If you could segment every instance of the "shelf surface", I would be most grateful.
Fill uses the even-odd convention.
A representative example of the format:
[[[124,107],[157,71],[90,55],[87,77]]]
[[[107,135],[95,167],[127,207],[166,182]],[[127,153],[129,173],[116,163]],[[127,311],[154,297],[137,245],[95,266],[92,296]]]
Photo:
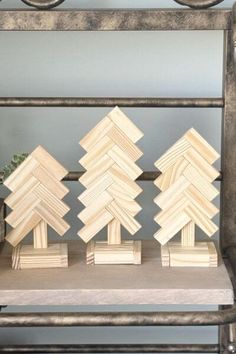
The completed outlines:
[[[86,266],[85,261],[85,244],[80,241],[69,241],[69,268],[25,270],[12,270],[10,266],[11,260],[11,247],[5,243],[1,248],[0,259],[0,291],[1,305],[95,305],[144,304],[195,304],[214,305],[233,304],[233,291],[230,279],[225,266],[221,260],[218,268],[162,268],[160,260],[160,249],[157,241],[143,241],[143,265],[108,265]]]

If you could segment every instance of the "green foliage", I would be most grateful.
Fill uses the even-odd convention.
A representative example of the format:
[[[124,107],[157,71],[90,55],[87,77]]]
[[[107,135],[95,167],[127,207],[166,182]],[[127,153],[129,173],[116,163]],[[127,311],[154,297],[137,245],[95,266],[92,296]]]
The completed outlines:
[[[11,173],[27,158],[29,154],[27,153],[17,153],[19,154],[14,154],[12,160],[11,158],[11,162],[8,165],[4,166],[3,171],[2,177],[1,175],[0,177],[0,184],[2,184],[7,177],[10,176]]]

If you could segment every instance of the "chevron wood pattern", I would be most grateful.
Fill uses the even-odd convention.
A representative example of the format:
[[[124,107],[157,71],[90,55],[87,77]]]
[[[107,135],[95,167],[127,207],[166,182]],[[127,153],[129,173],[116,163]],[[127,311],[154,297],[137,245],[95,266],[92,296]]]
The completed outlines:
[[[79,180],[86,189],[78,198],[85,208],[78,214],[78,218],[85,224],[77,234],[88,244],[87,253],[87,260],[88,264],[94,263],[99,264],[115,264],[119,263],[124,264],[139,264],[141,261],[141,245],[133,241],[125,242],[121,240],[121,225],[133,235],[142,227],[135,217],[141,210],[140,205],[134,200],[142,191],[135,181],[142,172],[136,162],[142,155],[141,150],[135,145],[138,140],[142,138],[143,134],[125,114],[117,106],[110,112],[80,141],[80,145],[86,150],[86,154],[78,162],[87,170]],[[106,226],[108,227],[107,242],[97,243],[92,240],[97,233],[102,230]]]
[[[62,184],[61,180],[67,175],[68,171],[49,154],[42,146],[38,146],[16,170],[6,179],[4,183],[12,192],[5,200],[5,204],[9,206],[12,210],[5,220],[13,229],[6,235],[6,239],[14,248],[12,265],[14,269],[33,268],[64,266],[68,263],[65,259],[65,254],[67,258],[67,246],[48,245],[47,225],[48,225],[56,231],[61,237],[71,227],[63,218],[70,209],[61,199],[70,191]],[[28,245],[26,246],[19,245],[21,241],[33,230],[33,246]],[[27,255],[27,267],[23,260],[26,251]],[[52,257],[52,250],[56,258]],[[40,266],[40,259],[44,264]]]
[[[163,266],[206,266],[210,267],[217,266],[217,252],[213,242],[198,243],[195,243],[195,227],[196,225],[205,233],[210,237],[215,234],[218,229],[217,225],[211,220],[219,211],[212,202],[219,192],[212,183],[220,174],[212,165],[220,156],[196,130],[192,128],[180,139],[161,157],[156,161],[155,165],[162,173],[153,183],[162,191],[153,201],[162,209],[153,219],[162,227],[155,233],[154,237],[162,246],[162,262]],[[169,242],[178,232],[181,232],[181,243]]]

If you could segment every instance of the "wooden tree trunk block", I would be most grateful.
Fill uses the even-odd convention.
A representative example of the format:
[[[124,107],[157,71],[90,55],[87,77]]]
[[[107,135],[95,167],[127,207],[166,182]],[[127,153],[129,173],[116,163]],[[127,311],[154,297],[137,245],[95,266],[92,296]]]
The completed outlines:
[[[185,226],[184,226],[182,230],[181,231],[181,242],[183,247],[194,247],[195,243],[195,223],[191,221]]]
[[[47,223],[43,220],[42,219],[36,226],[33,231],[34,241],[34,248],[37,249],[44,249],[48,247],[48,242],[47,227]]]
[[[96,241],[90,241],[87,246],[87,264],[95,265],[100,264],[141,264],[141,241],[134,241],[128,240],[130,241],[122,241],[122,243],[118,245],[114,244],[109,244],[106,242],[99,241],[95,242]]]
[[[108,225],[108,231],[107,229],[108,237],[108,244],[111,245],[120,245],[121,243],[121,225],[119,221],[115,219],[113,219]]]
[[[68,267],[68,251],[67,244],[60,243],[62,244],[53,244],[49,245],[47,249],[39,248],[35,248],[31,245],[19,245],[13,249],[12,258],[12,269],[22,269],[45,268],[63,268]]]
[[[181,243],[175,242],[170,242],[161,247],[161,252],[162,266],[165,267],[218,267],[218,256],[216,248],[214,242],[197,242],[194,247],[182,247]]]

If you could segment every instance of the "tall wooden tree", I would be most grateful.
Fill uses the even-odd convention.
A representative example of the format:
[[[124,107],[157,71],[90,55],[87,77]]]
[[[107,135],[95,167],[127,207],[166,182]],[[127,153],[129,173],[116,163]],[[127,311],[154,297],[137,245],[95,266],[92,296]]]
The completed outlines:
[[[195,242],[195,224],[210,237],[219,229],[211,219],[218,213],[218,210],[211,201],[220,193],[211,183],[219,176],[219,172],[211,165],[220,157],[218,153],[192,128],[158,160],[156,161],[155,166],[163,173],[153,182],[162,191],[153,201],[163,210],[153,218],[162,227],[154,236],[161,244],[162,262],[163,266],[206,266],[213,267],[217,266],[217,252],[213,242]],[[181,243],[177,242],[168,242],[181,230]]]
[[[138,203],[134,200],[142,191],[140,187],[134,182],[142,172],[135,162],[142,156],[142,151],[134,144],[144,135],[119,108],[116,107],[104,118],[80,141],[80,145],[88,152],[83,156],[79,162],[87,170],[79,180],[86,189],[78,198],[86,208],[77,216],[85,225],[77,234],[88,244],[87,249],[87,263],[90,264],[120,264],[137,264],[141,263],[141,241],[121,241],[121,225],[132,235],[136,233],[142,226],[134,218],[141,209]],[[107,242],[95,242],[91,239],[101,230],[108,225]]]
[[[6,235],[6,240],[14,247],[12,261],[12,266],[14,269],[37,268],[60,267],[68,267],[67,244],[48,244],[47,224],[61,236],[69,229],[68,223],[63,220],[63,216],[69,211],[69,207],[61,200],[69,191],[60,181],[69,172],[61,165],[42,147],[38,146],[10,176],[4,181],[4,185],[8,187],[12,193],[6,198],[5,202],[12,210],[5,220],[13,229]],[[21,242],[32,230],[34,243],[33,246],[29,245],[22,245]]]

